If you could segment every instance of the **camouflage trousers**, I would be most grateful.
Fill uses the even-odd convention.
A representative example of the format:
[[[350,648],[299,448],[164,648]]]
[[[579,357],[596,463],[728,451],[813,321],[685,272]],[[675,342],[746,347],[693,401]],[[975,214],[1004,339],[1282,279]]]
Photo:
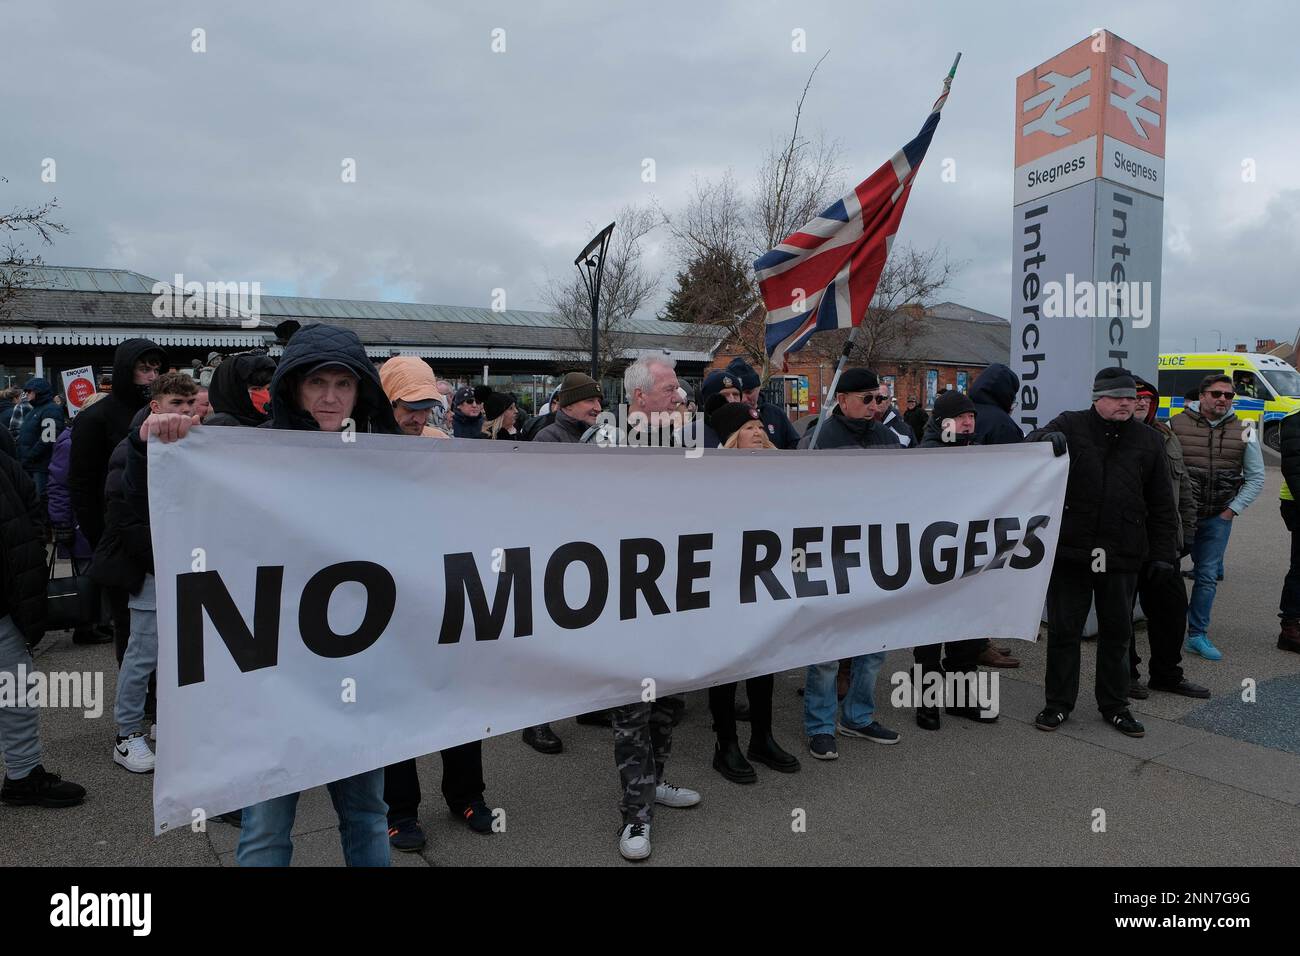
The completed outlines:
[[[657,784],[662,780],[663,770],[671,750],[672,730],[671,713],[657,703],[638,702],[615,708],[611,713],[615,733],[614,752],[622,789],[620,808],[625,823],[651,823]]]

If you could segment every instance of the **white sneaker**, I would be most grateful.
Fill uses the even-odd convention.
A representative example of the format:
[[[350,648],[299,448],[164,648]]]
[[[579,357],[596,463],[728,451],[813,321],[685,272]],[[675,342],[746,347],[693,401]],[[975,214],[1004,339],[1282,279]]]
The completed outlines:
[[[155,770],[155,756],[146,743],[143,734],[137,732],[116,744],[114,751],[114,761],[129,771],[135,773],[149,773]]]
[[[678,787],[662,781],[656,788],[656,803],[673,808],[682,808],[694,806],[700,803],[702,798],[698,792],[685,788]]]
[[[650,830],[650,824],[627,824],[622,829],[619,842],[619,852],[625,859],[634,861],[648,858],[651,853]]]

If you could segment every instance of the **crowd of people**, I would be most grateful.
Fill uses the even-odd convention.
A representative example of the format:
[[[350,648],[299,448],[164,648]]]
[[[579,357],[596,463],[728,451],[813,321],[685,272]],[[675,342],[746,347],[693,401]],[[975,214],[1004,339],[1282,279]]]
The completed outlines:
[[[1234,415],[1232,379],[1211,374],[1170,423],[1157,422],[1158,390],[1125,368],[1098,371],[1089,408],[1065,412],[1026,436],[1011,416],[1020,384],[1010,368],[993,364],[965,392],[942,391],[928,412],[911,400],[904,414],[874,371],[850,367],[839,377],[827,420],[800,433],[781,409],[762,401],[759,374],[742,358],[707,374],[697,391],[678,378],[671,359],[640,358],[622,373],[628,423],[658,422],[651,442],[643,431],[611,434],[600,384],[581,372],[568,373],[539,413],[524,420],[514,396],[473,385],[450,386],[417,357],[394,357],[377,369],[352,331],[316,323],[294,333],[278,362],[255,350],[214,361],[207,385],[168,368],[165,351],[149,339],[131,339],[116,348],[112,391],[83,407],[69,425],[44,378],[27,382],[19,402],[0,414],[0,673],[33,668],[30,649],[43,635],[50,551],[84,562],[105,597],[104,617],[74,631],[80,643],[114,642],[119,667],[112,760],[131,774],[152,772],[158,635],[148,501],[148,440],[180,441],[196,426],[371,432],[430,439],[675,445],[748,450],[945,449],[958,470],[962,447],[1041,441],[1070,456],[1064,508],[1047,598],[1046,701],[1034,724],[1043,731],[1057,730],[1076,710],[1089,609],[1096,611],[1096,704],[1103,720],[1128,737],[1146,733],[1129,706],[1153,691],[1206,699],[1211,692],[1183,676],[1183,652],[1216,662],[1223,654],[1211,640],[1211,611],[1233,520],[1258,497],[1265,471],[1255,430]],[[701,803],[700,792],[668,782],[666,768],[685,701],[668,696],[580,716],[578,723],[610,728],[621,793],[618,850],[629,861],[649,857],[655,807],[684,808]],[[419,817],[420,783],[414,759],[328,784],[348,865],[387,865],[391,850],[418,851],[427,841]],[[805,746],[814,760],[836,760],[840,737],[894,746],[902,735],[877,719],[875,690],[884,652],[808,666],[803,689]],[[782,773],[798,773],[801,761],[776,739],[773,724],[773,675],[747,679],[743,702],[735,684],[711,688],[707,696],[715,735],[713,767],[728,782],[754,784],[758,765]],[[30,707],[0,707],[0,743],[6,768],[0,800],[10,805],[72,806],[84,799],[85,789],[44,768],[36,711]],[[236,860],[242,865],[288,865],[298,795],[290,793],[225,816],[241,830]],[[493,833],[480,740],[443,750],[441,790],[449,812],[479,834]],[[921,673],[973,680],[980,666],[1019,667],[1008,648],[977,639],[920,645],[912,653]],[[1300,489],[1300,415],[1283,422],[1282,518],[1294,533],[1300,523],[1292,487]],[[1300,547],[1293,532],[1291,568],[1283,588],[1278,649],[1300,653]],[[998,719],[967,700],[916,708],[917,727],[940,732],[943,715],[985,724]],[[560,754],[565,744],[550,725],[525,728],[521,741],[544,755]],[[1133,625],[1136,600],[1146,615],[1150,658],[1145,685]],[[1178,565],[1189,555],[1194,569],[1190,600]],[[749,723],[748,746],[740,749],[738,723]]]

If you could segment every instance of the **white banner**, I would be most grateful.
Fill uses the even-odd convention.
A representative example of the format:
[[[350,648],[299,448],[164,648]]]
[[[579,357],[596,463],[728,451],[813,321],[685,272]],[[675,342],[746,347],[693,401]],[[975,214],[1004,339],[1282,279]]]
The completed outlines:
[[[709,452],[693,460],[674,450],[429,440],[229,428],[199,428],[177,444],[150,444],[150,494],[159,626],[159,736],[154,794],[156,832],[327,782],[465,742],[632,701],[870,652],[961,638],[1036,639],[1056,543],[1068,464],[1045,444],[929,451]]]

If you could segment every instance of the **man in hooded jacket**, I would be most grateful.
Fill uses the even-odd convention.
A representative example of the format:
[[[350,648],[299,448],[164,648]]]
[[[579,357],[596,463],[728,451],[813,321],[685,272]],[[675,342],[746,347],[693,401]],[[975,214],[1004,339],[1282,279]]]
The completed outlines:
[[[980,443],[985,445],[1021,443],[1024,439],[1024,432],[1010,415],[1019,389],[1019,380],[1015,372],[1004,364],[996,363],[985,368],[975,380],[968,393],[976,409],[976,434]]]
[[[68,483],[79,525],[92,547],[96,546],[104,530],[105,513],[104,488],[110,455],[125,435],[136,412],[148,404],[150,388],[165,362],[165,352],[150,339],[138,338],[122,342],[115,351],[112,390],[107,397],[78,414],[78,426],[73,435],[69,467]]]
[[[302,328],[289,340],[271,383],[271,418],[262,428],[341,431],[348,426],[359,432],[400,433],[375,368],[354,331],[315,322]],[[326,784],[339,815],[344,858],[349,866],[389,866],[390,851],[384,789],[384,771],[382,767]],[[239,866],[288,866],[293,853],[292,832],[299,794],[292,793],[244,808],[236,859]],[[137,514],[148,515],[147,466],[147,438],[152,435],[164,442],[182,440],[194,423],[187,415],[150,415],[130,438],[124,483],[126,499]]]
[[[17,449],[24,469],[34,482],[38,499],[45,499],[48,480],[48,468],[54,442],[51,436],[56,437],[63,429],[66,422],[66,414],[61,406],[54,401],[53,389],[47,379],[34,377],[23,387],[32,407],[22,420],[17,443]]]

